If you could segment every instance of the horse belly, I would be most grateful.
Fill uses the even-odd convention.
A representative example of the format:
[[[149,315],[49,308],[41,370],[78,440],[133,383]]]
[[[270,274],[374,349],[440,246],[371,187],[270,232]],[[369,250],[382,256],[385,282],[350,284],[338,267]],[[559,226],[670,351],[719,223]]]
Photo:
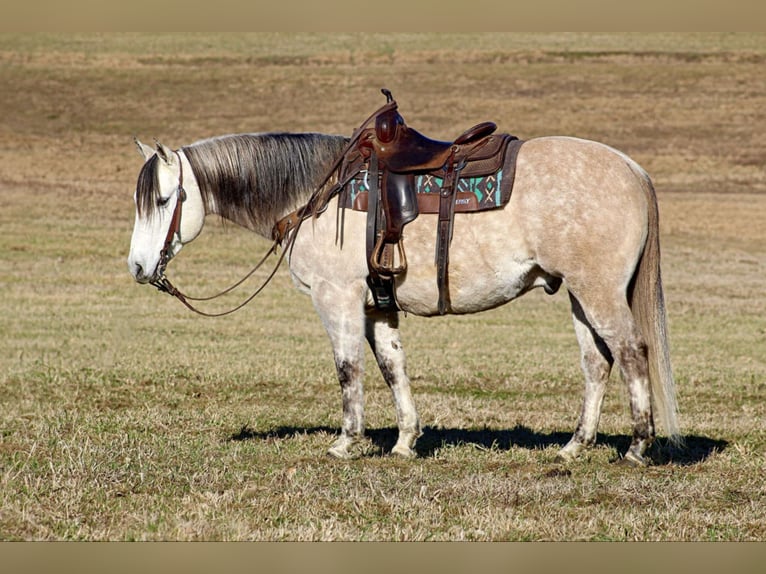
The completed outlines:
[[[534,286],[533,271],[536,265],[527,252],[523,238],[513,230],[512,216],[506,209],[488,212],[456,215],[453,238],[450,248],[448,277],[451,313],[460,314],[477,312],[497,307],[519,296]],[[402,310],[413,314],[427,316],[438,314],[438,289],[435,264],[436,216],[423,215],[405,228],[404,242],[408,263],[407,271],[397,279],[397,299]]]

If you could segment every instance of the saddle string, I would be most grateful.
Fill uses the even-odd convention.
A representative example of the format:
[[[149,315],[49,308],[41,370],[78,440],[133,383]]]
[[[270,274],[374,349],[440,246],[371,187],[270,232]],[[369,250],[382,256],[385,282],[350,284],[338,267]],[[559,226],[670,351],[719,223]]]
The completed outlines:
[[[381,113],[397,107],[397,102],[389,101],[374,112],[354,131],[348,142],[328,170],[325,176],[305,205],[295,210],[277,222],[273,229],[273,237],[280,241],[285,238],[289,231],[298,230],[303,221],[311,216],[315,216],[324,211],[329,201],[336,195],[359,173],[350,173],[345,180],[336,184],[326,193],[322,193],[325,187],[335,173],[339,171],[347,154],[356,146],[369,123]]]

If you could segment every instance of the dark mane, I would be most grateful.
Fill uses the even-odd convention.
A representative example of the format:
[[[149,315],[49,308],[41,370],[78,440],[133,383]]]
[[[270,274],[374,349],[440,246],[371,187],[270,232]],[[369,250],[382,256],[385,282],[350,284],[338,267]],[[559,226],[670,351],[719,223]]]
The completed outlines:
[[[191,165],[205,202],[212,198],[216,212],[225,218],[260,232],[268,234],[277,219],[306,201],[319,184],[348,141],[346,137],[312,133],[267,133],[263,134],[237,134],[203,140],[182,148]]]
[[[215,211],[225,218],[259,232],[269,234],[273,224],[277,219],[306,202],[310,194],[314,192],[329,168],[339,155],[348,141],[347,137],[314,133],[265,133],[261,134],[234,134],[202,140],[181,148],[191,166],[205,203],[215,205]],[[159,160],[156,154],[148,159],[139,173],[136,191],[136,202],[139,216],[155,212],[159,193],[157,170]]]
[[[155,212],[158,200],[160,195],[157,174],[157,167],[158,157],[154,153],[145,163],[139,173],[136,191],[136,205],[139,216],[149,215],[150,217]]]

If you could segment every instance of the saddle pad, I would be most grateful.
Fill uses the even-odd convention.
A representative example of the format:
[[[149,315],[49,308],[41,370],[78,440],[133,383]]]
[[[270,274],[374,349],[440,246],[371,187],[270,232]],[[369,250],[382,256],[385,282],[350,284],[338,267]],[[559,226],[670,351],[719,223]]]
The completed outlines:
[[[502,207],[509,201],[515,176],[516,158],[523,140],[511,140],[508,145],[502,166],[498,171],[486,175],[459,177],[456,183],[456,212],[471,212],[487,210]],[[426,173],[414,174],[414,183],[417,193],[419,213],[439,213],[440,191],[444,179],[432,172]],[[358,211],[367,211],[369,186],[367,170],[363,170],[348,183],[342,194],[341,206]]]

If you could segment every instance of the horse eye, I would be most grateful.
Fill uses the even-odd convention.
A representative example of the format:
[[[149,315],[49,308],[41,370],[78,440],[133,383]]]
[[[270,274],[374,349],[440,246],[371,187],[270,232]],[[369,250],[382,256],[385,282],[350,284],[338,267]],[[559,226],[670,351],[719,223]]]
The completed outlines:
[[[170,198],[169,197],[165,198],[164,197],[160,197],[157,201],[157,206],[159,207],[163,207],[168,204]]]

